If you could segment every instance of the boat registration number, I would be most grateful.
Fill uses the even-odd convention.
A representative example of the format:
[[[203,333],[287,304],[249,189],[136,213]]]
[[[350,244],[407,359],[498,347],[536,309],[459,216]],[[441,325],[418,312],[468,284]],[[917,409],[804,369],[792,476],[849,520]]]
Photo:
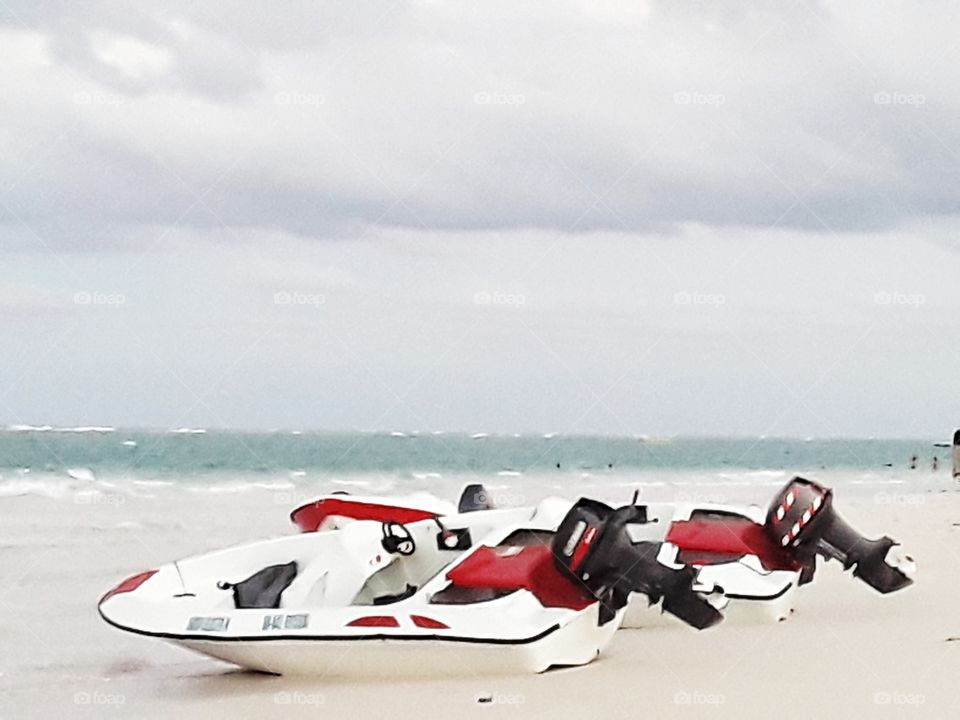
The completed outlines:
[[[263,619],[262,630],[298,630],[306,628],[309,622],[309,614],[272,614],[265,615]]]

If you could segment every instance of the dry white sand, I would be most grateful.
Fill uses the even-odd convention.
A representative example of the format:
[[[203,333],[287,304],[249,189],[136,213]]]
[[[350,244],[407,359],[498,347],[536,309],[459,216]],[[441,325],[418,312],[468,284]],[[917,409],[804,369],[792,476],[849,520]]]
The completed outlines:
[[[1,719],[70,717],[147,718],[398,717],[800,718],[960,718],[960,641],[948,642],[960,629],[960,494],[886,495],[882,500],[838,498],[837,506],[856,526],[869,533],[888,533],[901,540],[919,562],[919,582],[905,591],[885,598],[840,571],[836,563],[824,566],[813,584],[800,590],[795,617],[780,625],[722,626],[698,634],[684,627],[620,632],[605,654],[594,664],[532,676],[361,683],[330,679],[292,679],[246,673],[158,641],[122,633],[105,625],[96,614],[97,597],[123,577],[181,556],[263,536],[290,532],[283,507],[265,493],[186,496],[178,494],[95,505],[35,497],[0,498],[0,715]]]

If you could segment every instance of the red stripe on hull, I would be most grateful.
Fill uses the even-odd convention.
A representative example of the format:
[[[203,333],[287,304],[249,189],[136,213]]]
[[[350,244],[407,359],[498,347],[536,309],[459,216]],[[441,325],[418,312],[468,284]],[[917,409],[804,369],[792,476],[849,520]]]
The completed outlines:
[[[399,622],[394,616],[364,616],[347,623],[347,627],[384,627],[395,628],[400,626]]]
[[[158,572],[157,570],[150,570],[131,576],[124,580],[104,595],[99,602],[101,604],[111,597],[115,595],[134,591],[150,578]]]

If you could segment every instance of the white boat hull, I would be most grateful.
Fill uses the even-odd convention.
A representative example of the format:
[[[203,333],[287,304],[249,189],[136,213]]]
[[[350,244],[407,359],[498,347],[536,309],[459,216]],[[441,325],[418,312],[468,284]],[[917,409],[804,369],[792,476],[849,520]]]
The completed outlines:
[[[454,640],[441,638],[320,640],[316,639],[255,641],[175,640],[177,644],[199,653],[257,671],[282,675],[363,678],[421,678],[540,673],[552,667],[583,665],[595,659],[612,638],[619,625],[617,621],[598,627],[596,610],[592,609],[565,626],[554,629],[544,636],[521,642],[507,643],[465,639]]]

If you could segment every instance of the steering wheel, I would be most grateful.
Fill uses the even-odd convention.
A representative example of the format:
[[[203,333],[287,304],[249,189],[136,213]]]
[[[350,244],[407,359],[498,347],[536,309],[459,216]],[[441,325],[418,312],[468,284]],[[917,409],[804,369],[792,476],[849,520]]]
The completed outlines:
[[[404,525],[396,521],[387,521],[382,523],[382,538],[381,543],[385,551],[389,553],[395,553],[405,556],[409,556],[413,555],[416,549],[416,543],[409,529]]]

